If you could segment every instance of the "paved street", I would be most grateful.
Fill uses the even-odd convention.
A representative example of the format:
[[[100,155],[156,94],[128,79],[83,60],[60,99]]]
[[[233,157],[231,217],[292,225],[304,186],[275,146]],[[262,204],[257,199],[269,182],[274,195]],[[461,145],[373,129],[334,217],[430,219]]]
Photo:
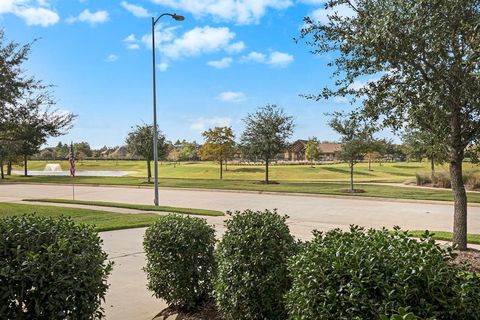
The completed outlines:
[[[452,205],[448,203],[403,201],[392,201],[377,199],[359,199],[318,196],[284,195],[212,191],[161,189],[161,203],[165,205],[223,210],[264,209],[280,208],[279,212],[290,215],[289,224],[294,235],[302,239],[308,239],[312,229],[328,230],[335,227],[346,228],[351,224],[379,228],[384,226],[390,228],[397,225],[407,229],[425,229],[450,231],[452,227]],[[111,259],[115,261],[114,271],[109,280],[111,286],[105,304],[108,319],[151,319],[165,306],[162,301],[152,298],[145,286],[146,279],[142,269],[144,262],[142,243],[144,229],[132,229],[101,233],[105,248]],[[152,204],[153,190],[141,188],[75,186],[76,199],[146,204]],[[2,185],[0,187],[0,201],[9,201],[16,202],[26,198],[60,198],[71,199],[72,193],[71,186],[39,185]],[[469,211],[469,233],[480,233],[480,206],[470,206]],[[207,217],[208,222],[216,227],[218,234],[223,234],[223,217]]]

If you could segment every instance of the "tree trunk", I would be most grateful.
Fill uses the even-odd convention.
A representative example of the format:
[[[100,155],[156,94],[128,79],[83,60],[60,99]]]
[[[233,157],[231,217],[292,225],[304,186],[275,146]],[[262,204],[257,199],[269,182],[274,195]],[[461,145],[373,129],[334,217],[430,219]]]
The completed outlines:
[[[27,160],[28,162],[27,155],[24,155],[24,176],[27,177],[28,173]]]
[[[450,145],[451,149],[450,160],[450,168],[451,184],[454,200],[454,213],[453,236],[453,244],[456,245],[459,250],[466,250],[467,246],[467,197],[464,185],[462,171],[462,164],[464,156],[464,147],[462,143],[462,131],[460,109],[458,106],[452,106],[452,113],[450,125],[451,129],[451,138]]]
[[[352,162],[349,163],[350,169],[350,191],[354,192],[354,181],[353,183],[354,175],[353,173],[354,163]]]
[[[430,161],[431,159],[431,177],[432,183],[435,183],[435,162],[434,157],[432,154]]]
[[[368,160],[368,170],[371,171],[371,158],[369,155]]]
[[[459,250],[466,250],[467,246],[467,196],[464,185],[462,171],[463,151],[458,152],[452,151],[452,157],[450,163],[451,186],[452,188],[454,199],[454,216],[453,239],[453,244],[456,245]]]
[[[223,162],[224,161],[220,160],[220,180],[224,179],[223,178]]]
[[[10,161],[8,161],[7,166],[7,175],[10,176],[11,176],[12,168],[12,162]]]
[[[1,179],[2,179],[6,178],[4,176],[4,165],[3,160],[0,160],[0,171]]]
[[[147,180],[149,184],[151,181],[151,170],[150,161],[151,160],[147,159]]]
[[[266,159],[265,165],[266,163],[265,179],[265,183],[268,184],[269,184],[269,159]]]

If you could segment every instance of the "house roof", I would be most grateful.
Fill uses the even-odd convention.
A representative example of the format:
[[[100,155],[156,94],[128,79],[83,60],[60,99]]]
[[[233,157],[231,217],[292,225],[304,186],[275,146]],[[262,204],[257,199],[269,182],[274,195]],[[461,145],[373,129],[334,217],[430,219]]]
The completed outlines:
[[[330,143],[326,142],[324,143],[319,143],[318,146],[320,153],[324,153],[328,154],[335,153],[341,151],[342,147],[340,143]],[[305,152],[305,148],[307,143],[308,143],[308,140],[299,139],[292,143],[288,149],[291,152],[299,153],[301,152]]]
[[[320,153],[333,153],[340,152],[342,148],[342,145],[339,143],[319,143],[318,147],[320,151]]]

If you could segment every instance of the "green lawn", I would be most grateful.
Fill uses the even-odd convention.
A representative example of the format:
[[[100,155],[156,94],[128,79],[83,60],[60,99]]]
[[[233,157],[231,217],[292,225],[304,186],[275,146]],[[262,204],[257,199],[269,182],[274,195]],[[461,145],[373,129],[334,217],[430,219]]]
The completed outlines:
[[[94,225],[96,231],[104,231],[133,228],[147,227],[162,217],[154,214],[127,214],[115,213],[103,211],[86,209],[49,206],[6,203],[0,203],[0,218],[25,214],[30,213],[34,213],[39,216],[48,216],[57,217],[62,215],[70,217],[77,223],[81,223],[85,224]]]
[[[143,205],[135,204],[119,203],[111,202],[89,201],[79,200],[57,199],[24,199],[23,201],[37,202],[56,203],[76,204],[89,205],[108,207],[123,208],[140,210],[145,211],[151,211],[168,212],[175,213],[196,215],[215,216],[222,216],[225,214],[223,212],[215,210],[200,209],[192,208],[184,208],[165,206]]]
[[[433,239],[438,240],[452,241],[453,237],[453,236],[452,232],[440,231],[431,231],[432,234],[433,232]],[[467,238],[467,242],[473,244],[480,244],[480,234],[468,234]],[[424,231],[416,230],[407,232],[411,235],[411,236],[419,238],[423,235]]]
[[[323,182],[292,182],[284,181],[277,184],[265,185],[259,184],[255,181],[241,180],[220,180],[214,179],[210,180],[204,179],[165,179],[160,179],[160,186],[165,187],[190,188],[215,189],[226,190],[241,190],[265,192],[305,193],[310,194],[342,195],[343,196],[348,195],[360,197],[375,197],[397,199],[428,200],[452,201],[453,197],[450,190],[413,188],[370,184],[356,184],[355,187],[366,191],[362,193],[349,194],[341,191],[348,188],[348,184],[344,182],[335,183]],[[107,185],[136,185],[152,186],[142,179],[133,177],[107,178],[103,177],[75,177],[75,183],[80,184]],[[13,176],[2,181],[5,182],[36,183],[71,183],[72,179],[69,177],[48,176],[38,177],[23,177]],[[480,193],[468,193],[468,201],[471,203],[480,203]]]
[[[349,169],[345,163],[316,165],[313,169],[310,165],[272,165],[270,169],[270,180],[285,181],[319,182],[324,181],[349,181]],[[425,162],[398,162],[396,163],[372,164],[372,171],[368,171],[368,163],[360,163],[355,166],[355,180],[359,182],[402,182],[415,179],[415,173],[429,173],[429,164]],[[159,178],[196,179],[218,179],[218,164],[211,162],[192,162],[182,163],[174,167],[172,164],[163,162],[159,166]],[[122,160],[118,161],[110,160],[86,160],[76,165],[77,171],[98,170],[109,170],[136,171],[129,177],[133,180],[146,177],[146,161]],[[224,173],[224,180],[264,180],[265,168],[261,165],[249,166],[245,165],[231,165]],[[69,166],[68,161],[29,161],[29,170],[43,170],[47,163],[59,163],[64,170],[68,170]],[[464,170],[480,172],[480,168],[469,163],[465,163]],[[445,166],[438,166],[437,171],[447,170]],[[15,166],[14,170],[22,170],[21,166]]]

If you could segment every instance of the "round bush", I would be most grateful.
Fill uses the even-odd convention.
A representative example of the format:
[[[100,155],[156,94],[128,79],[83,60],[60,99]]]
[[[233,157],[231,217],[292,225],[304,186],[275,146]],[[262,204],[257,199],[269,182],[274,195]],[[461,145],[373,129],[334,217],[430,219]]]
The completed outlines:
[[[101,249],[102,242],[96,232],[89,226],[75,224],[71,219],[64,217],[59,218],[41,217],[33,215],[26,215],[0,219],[0,319],[96,319],[102,317],[102,310],[100,306],[108,288],[106,280],[111,270],[111,263],[107,261],[107,255]]]
[[[303,246],[299,253],[289,261],[289,269],[293,278],[292,288],[287,294],[287,307],[291,319],[379,319],[378,315],[393,316],[396,310],[405,307],[420,318],[453,319],[480,319],[480,314],[477,309],[480,304],[480,278],[476,275],[464,273],[447,262],[453,257],[452,249],[442,249],[427,233],[422,240],[411,239],[407,234],[397,230],[392,233],[386,230],[366,230],[353,226],[349,233],[336,230],[325,233],[315,232],[313,240]]]
[[[215,283],[215,294],[218,307],[226,320],[253,319],[283,319],[286,315],[283,296],[290,286],[291,281],[288,275],[287,266],[287,260],[294,253],[296,245],[286,223],[287,217],[278,215],[276,211],[255,211],[247,210],[242,213],[238,211],[232,214],[232,218],[226,222],[226,232],[217,249],[218,274]]]
[[[164,299],[170,305],[182,309],[193,309],[211,297],[212,287],[212,279],[214,275],[215,265],[214,257],[215,235],[214,229],[206,223],[206,219],[176,215],[168,215],[163,217],[147,229],[144,238],[144,247],[147,259],[146,271],[148,280],[148,287],[154,294],[158,298]]]

